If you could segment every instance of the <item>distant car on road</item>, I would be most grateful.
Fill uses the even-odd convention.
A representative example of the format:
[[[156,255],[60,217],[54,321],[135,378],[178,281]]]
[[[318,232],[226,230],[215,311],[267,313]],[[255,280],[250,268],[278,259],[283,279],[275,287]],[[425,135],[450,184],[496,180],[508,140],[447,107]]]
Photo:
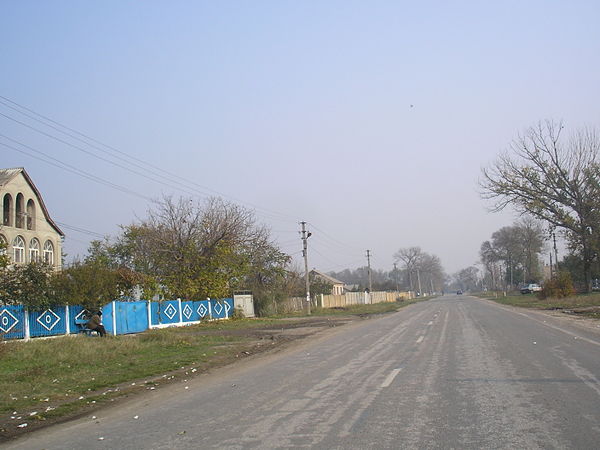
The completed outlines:
[[[455,293],[458,295],[462,295],[463,293],[463,291],[461,290],[459,290]]]
[[[540,285],[535,283],[531,283],[523,286],[522,286],[520,290],[521,294],[527,294],[541,291],[542,289]]]

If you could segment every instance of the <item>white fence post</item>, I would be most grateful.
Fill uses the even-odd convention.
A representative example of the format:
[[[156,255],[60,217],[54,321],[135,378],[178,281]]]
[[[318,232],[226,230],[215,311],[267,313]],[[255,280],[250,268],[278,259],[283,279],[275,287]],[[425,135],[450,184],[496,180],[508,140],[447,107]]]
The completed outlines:
[[[116,307],[115,302],[114,300],[111,304],[112,308],[112,317],[113,331],[113,335],[116,336],[117,335],[116,318]]]
[[[177,299],[178,303],[179,321],[179,322],[180,327],[183,323],[182,308],[181,298],[179,298]]]
[[[147,303],[147,315],[148,325],[148,329],[150,329],[152,328],[151,311],[151,300],[148,300]]]
[[[30,331],[29,316],[29,312],[27,308],[23,308],[24,314],[24,340],[29,340],[30,338]]]
[[[70,324],[69,309],[69,305],[65,305],[65,311],[66,329],[65,334],[68,335],[70,334]]]

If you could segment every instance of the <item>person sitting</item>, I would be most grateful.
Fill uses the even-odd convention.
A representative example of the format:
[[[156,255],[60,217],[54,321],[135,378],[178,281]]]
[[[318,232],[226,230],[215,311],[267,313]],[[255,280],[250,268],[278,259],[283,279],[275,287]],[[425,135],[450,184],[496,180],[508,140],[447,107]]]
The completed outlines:
[[[101,319],[102,313],[101,311],[96,312],[98,313],[93,314],[91,318],[89,320],[86,325],[87,328],[93,331],[95,331],[99,333],[102,338],[106,335],[106,331],[104,327],[101,323]]]

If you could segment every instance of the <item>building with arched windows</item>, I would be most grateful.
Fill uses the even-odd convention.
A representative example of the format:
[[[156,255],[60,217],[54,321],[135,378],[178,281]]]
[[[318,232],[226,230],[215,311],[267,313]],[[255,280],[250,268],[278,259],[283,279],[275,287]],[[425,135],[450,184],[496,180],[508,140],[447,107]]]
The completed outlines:
[[[23,167],[12,169],[0,169],[0,240],[6,244],[6,250],[12,263],[21,264],[32,262],[45,262],[60,270],[61,265],[62,243],[64,234],[50,217],[40,193]]]

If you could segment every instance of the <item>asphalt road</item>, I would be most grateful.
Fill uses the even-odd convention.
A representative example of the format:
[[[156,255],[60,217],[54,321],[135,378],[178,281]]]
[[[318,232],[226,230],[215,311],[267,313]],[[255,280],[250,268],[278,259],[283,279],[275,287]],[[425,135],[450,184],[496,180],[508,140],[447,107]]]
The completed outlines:
[[[409,306],[400,312],[340,327],[282,353],[262,357],[183,383],[166,387],[112,409],[97,411],[97,420],[90,417],[45,429],[5,445],[10,448],[45,449],[66,449],[285,448],[436,448],[453,449],[516,448],[565,448],[600,449],[600,334],[541,313],[505,307],[466,296],[448,296]]]

